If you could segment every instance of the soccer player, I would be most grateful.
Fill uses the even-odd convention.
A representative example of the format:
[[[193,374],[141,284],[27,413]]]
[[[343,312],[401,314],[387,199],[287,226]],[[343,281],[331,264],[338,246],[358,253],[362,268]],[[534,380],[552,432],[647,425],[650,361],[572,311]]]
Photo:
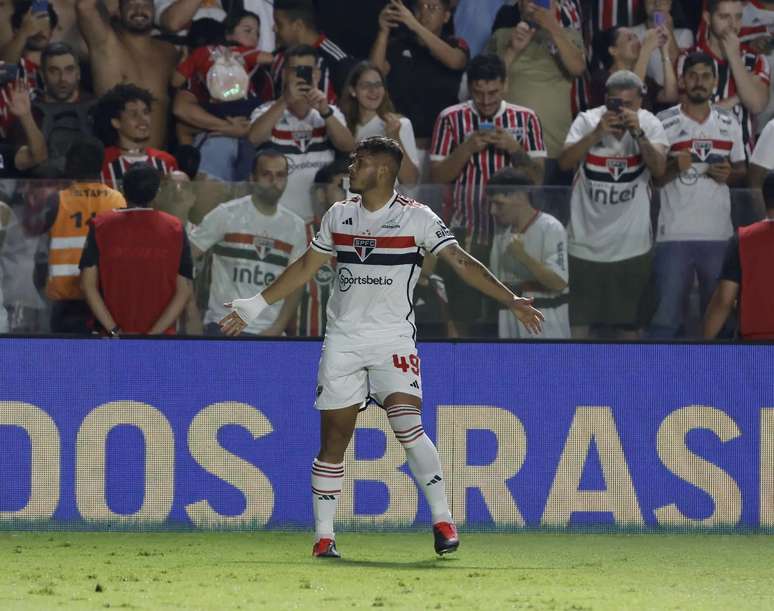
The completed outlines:
[[[455,551],[460,543],[448,506],[440,461],[435,447],[422,428],[420,362],[415,344],[416,331],[413,320],[412,295],[425,253],[431,253],[445,260],[467,283],[508,307],[529,330],[539,334],[543,317],[528,300],[517,297],[491,274],[487,268],[463,250],[441,220],[426,206],[393,191],[403,155],[399,144],[388,137],[376,136],[363,140],[356,148],[350,168],[350,189],[356,196],[333,205],[323,217],[319,232],[304,255],[290,266],[266,289],[250,299],[236,299],[229,305],[234,310],[220,322],[225,335],[237,335],[269,305],[287,296],[311,280],[320,267],[336,256],[338,281],[328,304],[328,322],[318,375],[316,407],[321,413],[321,447],[312,467],[312,486],[316,533],[313,556],[339,557],[335,544],[333,522],[343,479],[345,451],[354,432],[357,415],[369,394],[386,412],[395,435],[404,448],[412,472],[423,490],[431,510],[436,552],[442,554]]]

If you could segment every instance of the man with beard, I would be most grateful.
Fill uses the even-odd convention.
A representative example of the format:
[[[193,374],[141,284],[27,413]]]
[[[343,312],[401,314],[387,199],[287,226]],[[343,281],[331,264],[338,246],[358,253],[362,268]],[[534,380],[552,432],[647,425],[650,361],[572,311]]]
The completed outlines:
[[[120,0],[119,5],[119,25],[114,28],[108,22],[98,8],[99,0],[77,0],[78,23],[89,49],[95,94],[102,95],[119,83],[132,83],[149,91],[155,100],[152,110],[152,127],[147,144],[152,147],[163,148],[166,139],[169,108],[169,83],[177,64],[178,54],[173,45],[151,37],[154,17],[154,5],[152,0]]]
[[[123,178],[125,172],[133,165],[139,163],[146,163],[153,166],[164,175],[178,169],[177,162],[170,153],[150,147],[153,122],[153,108],[158,104],[150,92],[131,84],[122,84],[114,87],[100,99],[94,111],[97,134],[106,145],[102,174],[103,179],[107,184],[114,185]]]
[[[252,194],[221,204],[204,217],[201,223],[190,231],[189,236],[195,258],[212,249],[212,267],[207,310],[204,317],[205,333],[212,335],[222,335],[217,323],[230,311],[223,305],[235,296],[244,298],[251,297],[268,286],[297,258],[307,249],[304,221],[278,204],[288,180],[288,160],[277,151],[269,149],[261,152],[256,159],[251,179],[254,184]],[[246,335],[278,336],[282,334],[295,315],[303,288],[299,288],[266,309],[246,327]]]
[[[684,102],[658,115],[671,144],[666,173],[656,181],[663,186],[653,267],[658,296],[658,307],[649,329],[649,336],[653,338],[674,338],[682,325],[686,292],[693,283],[694,273],[698,278],[702,314],[708,304],[722,268],[727,241],[733,233],[729,185],[740,183],[745,175],[745,154],[741,128],[733,112],[709,104],[717,85],[717,69],[712,57],[704,53],[692,53],[685,59],[681,83],[685,96]]]

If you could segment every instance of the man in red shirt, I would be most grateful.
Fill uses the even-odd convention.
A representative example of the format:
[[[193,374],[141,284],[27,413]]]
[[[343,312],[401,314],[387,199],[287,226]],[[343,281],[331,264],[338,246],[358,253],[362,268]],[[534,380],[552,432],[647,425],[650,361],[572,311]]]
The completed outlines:
[[[743,227],[729,240],[724,266],[719,281],[707,310],[704,323],[704,338],[713,339],[719,334],[734,306],[738,301],[739,319],[739,334],[743,340],[774,340],[774,273],[770,264],[774,259],[774,175],[769,174],[763,185],[763,196],[766,204],[767,218],[754,224]]]
[[[148,146],[153,130],[157,127],[152,124],[152,106],[155,100],[149,91],[132,84],[122,84],[114,87],[103,95],[95,108],[95,131],[106,146],[102,174],[103,181],[112,187],[123,179],[125,173],[133,164],[144,163],[152,166],[164,175],[178,169],[177,162],[171,154]]]
[[[160,172],[145,164],[129,168],[123,179],[124,192],[129,208],[98,215],[92,222],[79,266],[81,270],[81,286],[91,309],[103,329],[113,338],[122,334],[175,335],[175,325],[191,295],[193,270],[190,248],[182,223],[175,217],[149,207],[160,187]]]

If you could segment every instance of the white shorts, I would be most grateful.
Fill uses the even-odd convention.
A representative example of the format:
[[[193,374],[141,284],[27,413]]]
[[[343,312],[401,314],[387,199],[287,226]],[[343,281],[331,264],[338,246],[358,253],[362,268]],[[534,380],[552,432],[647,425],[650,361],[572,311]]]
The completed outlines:
[[[337,349],[324,345],[319,365],[315,407],[319,410],[341,409],[354,405],[364,406],[369,397],[381,405],[390,394],[400,392],[422,398],[420,363],[415,343],[408,338],[388,345],[378,345],[369,347]]]

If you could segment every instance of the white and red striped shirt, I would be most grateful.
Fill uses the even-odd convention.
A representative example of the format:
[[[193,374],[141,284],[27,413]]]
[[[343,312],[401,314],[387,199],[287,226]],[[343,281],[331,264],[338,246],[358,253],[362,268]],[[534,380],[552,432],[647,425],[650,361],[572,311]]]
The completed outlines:
[[[114,188],[123,178],[127,170],[133,165],[139,163],[145,163],[151,165],[164,175],[178,169],[177,161],[172,155],[164,151],[151,148],[144,149],[144,155],[132,156],[124,155],[118,145],[105,148],[102,172],[102,179],[105,184]]]
[[[661,203],[657,234],[657,241],[690,240],[727,240],[732,234],[730,191],[728,185],[719,183],[707,175],[709,165],[727,160],[733,163],[744,161],[745,157],[741,128],[735,116],[729,111],[714,106],[704,122],[700,123],[684,113],[679,105],[658,114],[670,143],[670,156],[685,150],[691,151],[692,165],[690,169],[680,174],[661,189]]]
[[[575,30],[583,34],[583,15],[579,0],[562,0],[559,9],[561,23],[563,27]],[[579,77],[576,77],[573,81],[571,92],[571,109],[573,117],[582,111],[588,109],[590,96],[589,87],[588,75],[585,74]]]
[[[762,36],[769,36],[774,25],[774,9],[767,8],[758,0],[748,0],[745,6],[742,19],[742,27],[739,34],[740,41],[743,43],[748,43]]]
[[[451,227],[464,228],[466,232],[476,243],[487,244],[491,242],[492,222],[487,206],[484,189],[493,174],[510,164],[511,158],[509,153],[490,146],[470,157],[454,184],[453,193]],[[482,120],[472,100],[446,108],[439,116],[434,127],[430,159],[435,162],[444,160],[471,135],[478,130]],[[504,102],[491,121],[495,127],[507,130],[521,145],[531,158],[545,158],[547,154],[539,118],[532,109]]]
[[[679,58],[677,69],[678,77],[682,77],[684,61],[690,52],[703,52],[713,58],[717,74],[717,87],[711,100],[714,104],[738,94],[736,84],[728,61],[714,54],[707,41],[703,41]],[[740,49],[740,53],[747,70],[767,85],[770,83],[770,66],[765,57]],[[732,109],[741,126],[746,153],[748,157],[752,154],[755,142],[752,121],[752,115],[742,104],[738,104]]]

